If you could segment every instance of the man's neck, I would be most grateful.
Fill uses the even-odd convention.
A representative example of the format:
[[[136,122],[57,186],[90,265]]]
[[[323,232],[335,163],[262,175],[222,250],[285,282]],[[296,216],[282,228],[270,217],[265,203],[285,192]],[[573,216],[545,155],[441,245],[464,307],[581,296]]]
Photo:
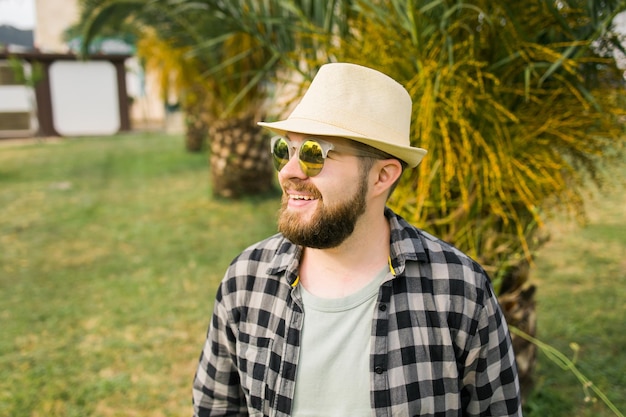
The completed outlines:
[[[300,283],[312,294],[326,298],[339,298],[353,293],[368,284],[388,264],[390,235],[388,220],[383,216],[378,215],[374,220],[364,216],[358,221],[354,231],[342,244],[337,247],[328,249],[321,249],[305,248],[300,267]]]

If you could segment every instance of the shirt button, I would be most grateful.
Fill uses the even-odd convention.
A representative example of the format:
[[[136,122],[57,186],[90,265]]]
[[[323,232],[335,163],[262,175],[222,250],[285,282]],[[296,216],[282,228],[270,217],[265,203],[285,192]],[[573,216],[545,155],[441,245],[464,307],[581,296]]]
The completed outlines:
[[[376,374],[382,374],[384,371],[383,367],[380,366],[376,366],[374,370]]]
[[[386,304],[380,304],[379,306],[379,310],[382,312],[386,311],[387,307]]]

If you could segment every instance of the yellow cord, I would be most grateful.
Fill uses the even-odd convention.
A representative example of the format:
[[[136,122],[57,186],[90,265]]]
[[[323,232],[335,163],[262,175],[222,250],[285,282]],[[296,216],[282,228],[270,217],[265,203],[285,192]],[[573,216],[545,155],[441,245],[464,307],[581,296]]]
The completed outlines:
[[[392,265],[391,258],[392,257],[388,256],[388,261],[390,270],[393,276],[396,276],[396,273]]]

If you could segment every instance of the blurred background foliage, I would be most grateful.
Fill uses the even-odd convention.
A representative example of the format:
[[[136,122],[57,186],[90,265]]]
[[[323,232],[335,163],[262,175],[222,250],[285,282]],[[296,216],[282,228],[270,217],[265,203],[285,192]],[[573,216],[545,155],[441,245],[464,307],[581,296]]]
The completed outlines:
[[[496,5],[489,1],[455,2],[448,6],[444,2],[414,3],[412,8],[405,2],[360,2],[359,17],[353,26],[360,35],[341,45],[334,54],[339,59],[368,64],[389,74],[407,87],[415,103],[413,126],[415,143],[429,150],[428,161],[406,178],[391,203],[414,223],[425,227],[444,239],[455,243],[481,262],[494,276],[497,284],[524,260],[529,260],[542,241],[537,231],[554,208],[584,218],[582,186],[588,178],[602,184],[602,167],[623,148],[621,116],[625,115],[615,88],[623,88],[623,75],[611,57],[604,57],[592,44],[599,39],[609,43],[617,41],[599,28],[607,22],[591,19],[596,10],[550,7],[550,2],[541,1]],[[610,20],[616,10],[606,9],[605,17]]]
[[[604,185],[607,167],[619,162],[624,150],[624,78],[614,59],[614,50],[623,51],[622,40],[611,24],[615,16],[626,9],[625,0],[534,0],[514,2],[432,0],[410,1],[337,0],[333,1],[295,0],[83,0],[80,23],[71,30],[82,35],[84,52],[96,35],[119,31],[137,40],[138,53],[148,68],[161,71],[165,86],[176,89],[187,118],[187,149],[199,151],[208,140],[213,191],[218,196],[233,197],[268,191],[274,178],[265,155],[266,143],[254,122],[283,116],[322,63],[344,60],[373,67],[393,77],[406,87],[414,101],[412,143],[430,151],[420,168],[406,174],[389,204],[414,224],[454,244],[480,262],[492,276],[510,324],[530,334],[535,334],[534,288],[527,282],[533,257],[547,239],[541,227],[554,216],[566,215],[584,222],[587,184]],[[534,347],[516,339],[516,351],[524,384],[530,384],[535,355]],[[236,154],[234,143],[245,143],[246,154]]]

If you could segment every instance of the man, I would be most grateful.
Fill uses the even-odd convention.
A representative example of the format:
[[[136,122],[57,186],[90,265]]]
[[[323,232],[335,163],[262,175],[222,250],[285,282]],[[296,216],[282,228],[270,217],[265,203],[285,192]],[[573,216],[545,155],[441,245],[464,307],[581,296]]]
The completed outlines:
[[[323,65],[300,103],[286,120],[260,124],[277,134],[270,144],[283,195],[278,224],[279,233],[248,248],[232,262],[218,290],[211,323],[194,382],[193,396],[195,416],[432,416],[521,416],[519,385],[508,330],[487,275],[478,264],[453,247],[412,226],[386,207],[386,202],[405,166],[416,167],[427,151],[410,146],[411,98],[401,85],[380,72],[352,64],[339,63]]]

